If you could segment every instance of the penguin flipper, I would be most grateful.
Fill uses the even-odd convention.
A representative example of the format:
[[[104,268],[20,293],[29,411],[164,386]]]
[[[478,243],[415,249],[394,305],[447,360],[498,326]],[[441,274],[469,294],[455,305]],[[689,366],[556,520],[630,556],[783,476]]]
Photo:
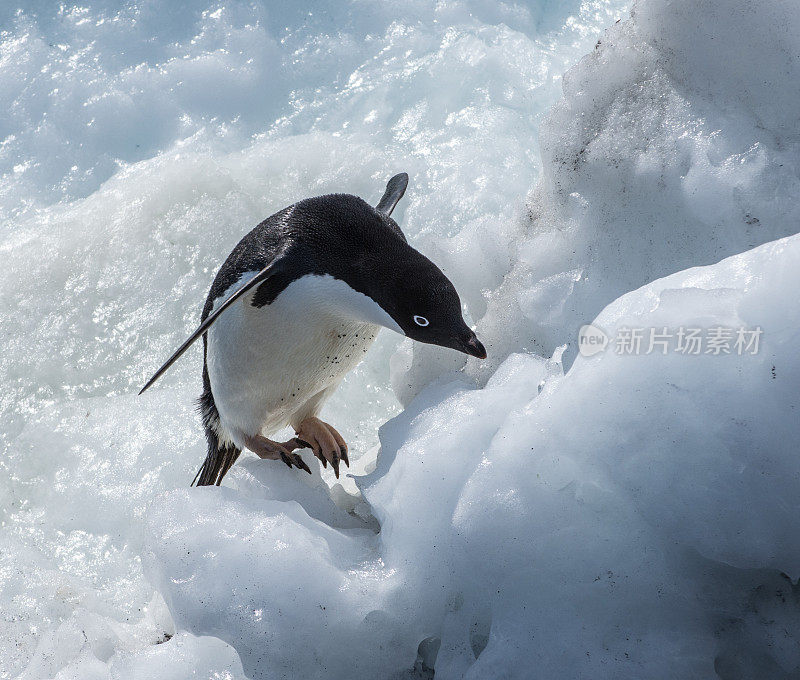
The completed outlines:
[[[377,206],[376,210],[388,216],[390,216],[396,205],[403,196],[408,185],[409,177],[407,173],[400,173],[391,178],[388,183],[384,194]]]
[[[247,292],[281,270],[282,257],[278,256],[271,263],[238,289],[223,302],[216,311],[210,314],[192,334],[155,373],[139,392],[139,396],[145,391],[200,337],[204,334],[223,312]]]

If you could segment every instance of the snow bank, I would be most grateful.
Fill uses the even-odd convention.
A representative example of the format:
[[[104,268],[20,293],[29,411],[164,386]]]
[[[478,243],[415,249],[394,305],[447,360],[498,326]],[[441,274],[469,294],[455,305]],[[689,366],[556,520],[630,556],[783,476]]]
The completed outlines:
[[[786,292],[798,289],[799,238],[776,241],[708,267],[653,278],[711,261],[797,230],[797,134],[788,111],[782,119],[761,114],[764,78],[796,81],[794,33],[772,37],[776,23],[790,24],[789,5],[771,5],[758,17],[736,5],[653,3],[636,6],[632,19],[613,27],[565,81],[565,96],[543,128],[544,173],[530,203],[530,227],[517,243],[516,262],[479,322],[500,368],[467,366],[467,373],[487,382],[482,390],[446,377],[451,369],[429,349],[394,358],[393,377],[407,408],[382,429],[378,469],[358,483],[381,529],[377,539],[357,528],[332,532],[295,508],[260,498],[258,510],[246,511],[252,500],[214,489],[202,496],[179,490],[155,505],[149,519],[152,553],[148,566],[182,628],[235,640],[246,673],[253,677],[387,677],[427,665],[443,678],[574,677],[601,678],[686,677],[783,677],[800,668],[793,580],[798,577],[796,437],[799,317]],[[566,377],[560,373],[561,349],[549,360],[508,352],[526,347],[548,357],[559,344],[576,341],[577,328],[599,314],[595,323],[613,338],[624,328],[763,329],[758,353],[618,355],[613,349],[575,362]],[[755,31],[733,60],[709,47]],[[230,511],[242,533],[210,520]],[[762,62],[747,55],[748,45],[775,50]],[[209,591],[213,571],[233,575],[228,585],[218,583]],[[255,585],[252,565],[258,561],[269,584]],[[192,520],[170,520],[188,504]],[[442,380],[424,387],[437,370]],[[751,67],[732,71],[744,58]]]
[[[235,643],[248,677],[393,677],[412,667],[418,645],[431,636],[442,640],[435,665],[437,678],[528,678],[533,666],[542,677],[660,678],[666,665],[674,677],[713,677],[715,668],[737,667],[733,678],[768,667],[776,678],[800,666],[798,614],[791,581],[800,575],[797,462],[800,311],[783,293],[800,287],[800,236],[768,244],[715,265],[678,273],[621,297],[598,317],[596,324],[614,337],[620,328],[764,327],[757,353],[702,354],[618,354],[612,347],[592,358],[579,358],[565,377],[557,363],[518,353],[509,357],[481,391],[454,384],[424,389],[407,410],[381,429],[382,452],[377,471],[359,483],[382,529],[378,536],[359,528],[332,529],[327,517],[293,502],[275,502],[269,492],[254,496],[225,489],[177,490],[156,503],[149,517],[152,553],[148,564],[180,627]],[[276,474],[259,464],[238,470],[237,478]],[[274,485],[300,484],[287,470]]]
[[[631,19],[615,24],[564,78],[564,96],[539,129],[544,171],[530,199],[528,232],[518,240],[515,264],[501,287],[490,295],[488,311],[479,324],[497,362],[522,347],[548,356],[560,344],[574,343],[566,355],[571,363],[577,331],[617,297],[654,279],[694,265],[706,264],[795,232],[800,221],[800,182],[798,168],[800,80],[800,16],[792,2],[758,3],[665,0],[635,3]],[[470,369],[487,377],[493,369],[492,363]]]

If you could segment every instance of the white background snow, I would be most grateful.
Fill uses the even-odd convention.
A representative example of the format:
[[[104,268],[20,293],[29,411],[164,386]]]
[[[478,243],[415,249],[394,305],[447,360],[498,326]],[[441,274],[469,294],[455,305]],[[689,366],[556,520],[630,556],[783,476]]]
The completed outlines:
[[[270,3],[144,1],[85,3],[19,2],[0,6],[0,378],[0,678],[104,680],[210,678],[431,678],[585,678],[796,678],[800,676],[800,398],[800,306],[800,75],[800,8],[787,0],[670,0],[498,3],[487,0]],[[304,475],[246,454],[219,488],[187,488],[206,451],[193,401],[200,391],[200,352],[189,353],[144,397],[135,396],[142,383],[196,324],[213,273],[238,239],[264,217],[302,197],[344,190],[376,203],[389,176],[404,170],[412,180],[395,215],[412,242],[451,276],[490,355],[484,363],[385,332],[324,413],[349,440],[356,480]],[[612,348],[588,359],[577,355],[577,328],[592,321],[611,336],[628,327],[762,327],[759,353],[618,355]]]

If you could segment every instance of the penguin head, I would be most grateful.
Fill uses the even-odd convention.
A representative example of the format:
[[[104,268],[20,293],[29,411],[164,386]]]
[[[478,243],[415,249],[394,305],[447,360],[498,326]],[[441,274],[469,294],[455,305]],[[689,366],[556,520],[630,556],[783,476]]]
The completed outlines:
[[[486,349],[463,319],[461,301],[452,283],[434,263],[417,251],[409,247],[402,268],[398,268],[387,286],[388,295],[382,295],[381,305],[407,337],[417,341],[453,349],[481,359],[486,359]]]
[[[383,324],[417,341],[453,349],[481,359],[486,359],[486,350],[475,334],[464,321],[460,299],[452,283],[435,264],[408,244],[400,228],[390,216],[395,206],[405,193],[409,178],[406,173],[400,173],[389,180],[384,195],[376,207],[375,213],[396,238],[388,239],[387,243],[391,243],[390,253],[384,253],[384,261],[374,263],[375,269],[388,269],[389,275],[381,281],[380,289],[371,296],[391,318],[394,324]]]

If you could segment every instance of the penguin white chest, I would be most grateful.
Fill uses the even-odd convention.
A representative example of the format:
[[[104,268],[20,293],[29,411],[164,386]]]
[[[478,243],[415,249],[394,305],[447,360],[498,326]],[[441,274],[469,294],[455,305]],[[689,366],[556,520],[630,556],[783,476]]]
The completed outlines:
[[[223,431],[219,433],[241,447],[246,437],[261,433],[268,434],[287,425],[296,413],[311,408],[316,413],[347,372],[360,362],[377,335],[380,326],[394,323],[377,304],[340,281],[328,276],[304,276],[288,285],[272,303],[259,308],[250,304],[254,293],[245,296],[223,313],[207,335],[207,363],[211,387]],[[234,289],[256,274],[251,271],[233,285]],[[227,297],[227,291],[217,301],[217,305]]]

